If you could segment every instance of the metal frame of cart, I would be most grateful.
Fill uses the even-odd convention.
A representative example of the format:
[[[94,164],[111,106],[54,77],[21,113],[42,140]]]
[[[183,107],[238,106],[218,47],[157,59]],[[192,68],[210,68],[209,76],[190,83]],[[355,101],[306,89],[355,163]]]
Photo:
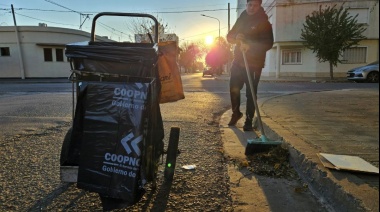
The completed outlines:
[[[64,139],[61,152],[60,167],[61,181],[66,182],[78,182],[78,168],[85,154],[83,154],[85,150],[81,146],[85,139],[84,120],[85,119],[88,105],[84,103],[88,99],[89,85],[94,85],[90,88],[100,85],[118,86],[128,83],[142,83],[149,84],[149,99],[146,104],[150,112],[145,117],[142,129],[144,132],[144,142],[142,148],[141,165],[144,175],[144,179],[148,182],[152,182],[152,187],[156,189],[156,181],[158,168],[160,160],[163,154],[167,154],[164,176],[166,181],[171,181],[173,178],[177,155],[180,129],[177,127],[171,127],[169,141],[167,151],[164,150],[163,140],[163,125],[159,105],[160,80],[159,82],[157,63],[159,55],[156,47],[158,42],[158,22],[155,17],[148,14],[103,12],[96,15],[93,19],[91,33],[91,40],[87,43],[82,43],[68,44],[66,47],[66,55],[69,59],[72,73],[70,79],[73,85],[72,93],[73,103],[73,127],[69,129]],[[97,19],[102,16],[120,16],[149,18],[153,20],[155,24],[155,34],[154,38],[150,37],[153,43],[147,44],[108,42],[97,42],[95,39],[95,28]]]

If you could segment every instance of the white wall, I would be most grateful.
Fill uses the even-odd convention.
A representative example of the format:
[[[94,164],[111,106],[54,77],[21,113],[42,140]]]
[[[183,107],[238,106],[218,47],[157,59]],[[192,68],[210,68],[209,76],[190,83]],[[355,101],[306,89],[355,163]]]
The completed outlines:
[[[25,78],[37,78],[50,77],[54,78],[59,77],[68,77],[70,74],[70,66],[65,56],[64,57],[64,62],[55,61],[55,49],[57,48],[64,49],[66,44],[83,41],[90,41],[90,33],[77,30],[63,28],[32,26],[19,26],[18,28],[22,54]],[[20,61],[20,57],[16,34],[14,26],[0,26],[0,47],[10,47],[10,56],[0,56],[0,78],[21,78],[22,76]],[[43,48],[52,48],[53,52],[53,61],[50,62],[44,61],[44,55]],[[97,40],[112,41],[105,38],[97,37]]]
[[[327,6],[332,6],[337,4],[338,8],[344,2],[336,1],[317,1],[295,0],[291,1],[285,0],[263,0],[263,6],[267,13],[272,24],[274,35],[274,47],[267,53],[266,64],[262,76],[293,77],[329,77],[329,66],[328,62],[320,63],[313,52],[303,46],[300,37],[303,26],[306,16],[319,9],[320,4],[324,8]],[[359,46],[368,48],[367,53],[367,59],[366,64],[378,60],[379,54],[379,8],[378,1],[356,1],[358,2],[345,1],[344,6],[353,9],[358,8],[362,11],[367,7],[369,12],[368,19],[368,25],[367,29],[363,34],[368,38],[360,42]],[[302,64],[298,65],[285,65],[281,64],[281,51],[284,49],[302,49]],[[334,77],[345,77],[347,70],[365,64],[339,64],[334,69]],[[277,52],[280,49],[280,59]],[[279,44],[280,48],[276,48]]]

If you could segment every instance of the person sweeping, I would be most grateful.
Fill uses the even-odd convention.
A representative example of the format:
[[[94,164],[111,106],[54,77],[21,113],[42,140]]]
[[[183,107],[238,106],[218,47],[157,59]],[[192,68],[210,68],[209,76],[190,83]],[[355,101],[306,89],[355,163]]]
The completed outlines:
[[[232,44],[236,44],[234,51],[234,59],[230,71],[231,75],[230,80],[230,94],[232,111],[233,113],[230,121],[227,125],[231,126],[235,126],[239,119],[243,117],[243,114],[240,110],[240,92],[244,85],[246,86],[246,96],[247,100],[246,109],[246,117],[243,129],[245,131],[253,131],[253,118],[255,113],[255,109],[248,78],[244,62],[242,51],[245,52],[256,97],[257,95],[257,90],[262,70],[265,63],[266,52],[273,47],[273,32],[272,27],[268,20],[268,17],[263,9],[261,0],[247,0],[246,9],[239,17],[234,25],[227,35],[227,41]]]

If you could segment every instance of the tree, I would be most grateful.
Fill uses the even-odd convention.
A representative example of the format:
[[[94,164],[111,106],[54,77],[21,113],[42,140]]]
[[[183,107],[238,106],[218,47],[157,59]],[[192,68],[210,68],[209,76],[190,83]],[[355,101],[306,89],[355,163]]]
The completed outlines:
[[[215,42],[215,46],[212,48],[210,50],[207,54],[205,60],[206,64],[212,68],[221,71],[219,69],[228,62],[231,57],[232,59],[232,54],[230,50],[230,44],[229,44],[222,38],[217,38],[219,39]]]
[[[199,58],[202,54],[198,46],[194,43],[189,43],[185,42],[184,44],[183,42],[180,48],[179,62],[179,66],[180,65],[185,68],[185,72],[187,72],[190,70],[195,69],[195,63]]]
[[[337,9],[335,4],[333,7],[328,7],[324,10],[320,5],[319,11],[315,11],[306,17],[306,21],[303,25],[304,29],[301,29],[301,38],[304,42],[305,46],[317,54],[318,62],[324,62],[328,61],[330,66],[330,78],[333,79],[333,66],[337,66],[337,63],[341,63],[343,62],[339,59],[345,50],[357,44],[366,37],[361,34],[366,30],[363,24],[357,24],[357,16],[350,16],[347,9],[342,6],[338,9]]]
[[[152,19],[147,18],[143,18],[139,17],[141,18],[130,18],[130,20],[129,21],[125,23],[125,26],[132,34],[128,36],[131,41],[135,40],[135,36],[138,35],[144,35],[141,42],[149,43],[151,42],[148,36],[149,33],[153,39],[155,33],[154,30],[155,24]],[[168,24],[163,24],[162,25],[163,21],[161,18],[159,21],[158,19],[158,31],[160,37],[168,31]]]

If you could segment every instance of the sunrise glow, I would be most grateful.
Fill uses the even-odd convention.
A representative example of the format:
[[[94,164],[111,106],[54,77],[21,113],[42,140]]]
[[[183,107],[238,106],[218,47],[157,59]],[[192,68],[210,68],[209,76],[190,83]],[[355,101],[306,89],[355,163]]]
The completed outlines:
[[[210,45],[214,42],[214,38],[213,37],[209,35],[210,36],[206,36],[205,39],[205,43],[206,45]]]

